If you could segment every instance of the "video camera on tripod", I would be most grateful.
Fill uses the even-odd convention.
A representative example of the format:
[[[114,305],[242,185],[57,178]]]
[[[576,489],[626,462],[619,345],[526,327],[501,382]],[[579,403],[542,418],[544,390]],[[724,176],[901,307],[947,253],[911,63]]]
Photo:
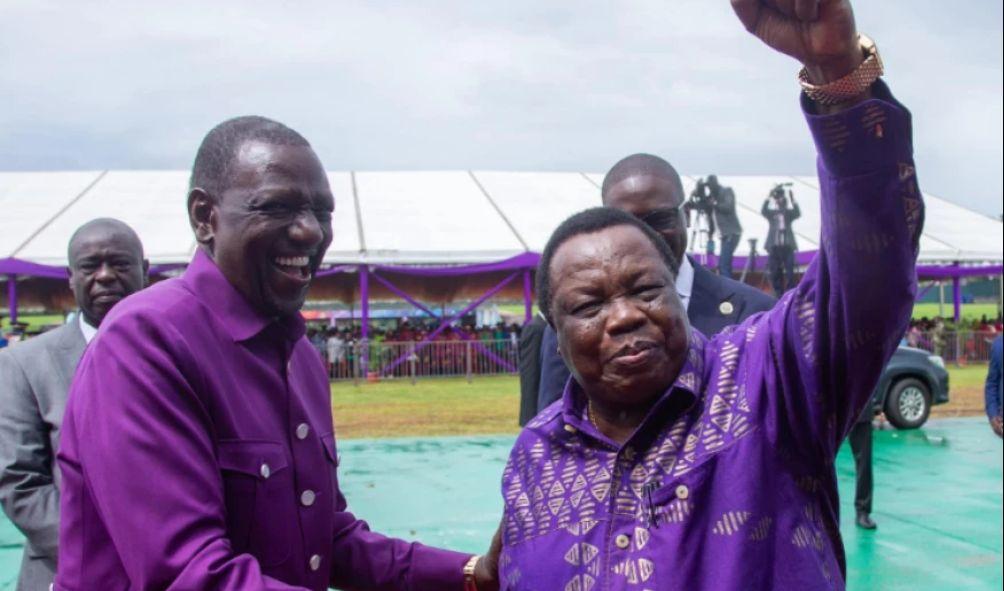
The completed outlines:
[[[710,215],[711,211],[714,206],[714,195],[710,185],[704,178],[699,178],[685,205],[690,210],[695,210],[704,215]]]
[[[686,216],[687,224],[691,231],[691,235],[689,243],[692,249],[704,252],[708,255],[713,255],[715,250],[715,244],[714,240],[715,226],[713,211],[715,204],[715,196],[710,183],[703,178],[699,178],[687,201],[682,206]],[[691,211],[696,212],[696,219],[691,223]],[[701,263],[707,263],[704,258]]]

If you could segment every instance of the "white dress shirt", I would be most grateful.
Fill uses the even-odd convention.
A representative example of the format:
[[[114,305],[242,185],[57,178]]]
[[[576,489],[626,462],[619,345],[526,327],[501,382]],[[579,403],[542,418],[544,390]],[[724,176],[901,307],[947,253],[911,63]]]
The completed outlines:
[[[96,334],[98,329],[89,324],[85,319],[82,313],[77,313],[80,328],[86,343],[89,344]]]
[[[676,289],[685,311],[688,310],[694,279],[694,269],[688,257],[684,256],[679,267],[675,282]]]

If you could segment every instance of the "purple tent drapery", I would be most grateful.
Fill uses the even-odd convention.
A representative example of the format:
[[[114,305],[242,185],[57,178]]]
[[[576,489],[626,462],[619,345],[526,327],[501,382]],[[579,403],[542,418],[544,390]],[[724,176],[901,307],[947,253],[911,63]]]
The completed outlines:
[[[414,298],[409,294],[386,279],[373,272],[372,277],[393,293],[440,322],[441,328],[448,323],[444,318]],[[473,346],[485,355],[497,363],[513,372],[517,370],[509,362],[496,355],[484,346],[472,335],[461,329],[456,330],[465,341],[471,341]],[[398,366],[400,361],[406,360],[418,349],[417,345],[413,350],[404,353],[392,362],[389,368],[394,368]],[[425,343],[424,339],[419,345]],[[384,372],[388,373],[389,369]]]
[[[368,271],[380,271],[416,276],[445,277],[504,271],[523,271],[525,316],[525,321],[531,320],[532,300],[532,281],[531,274],[539,262],[540,254],[532,252],[525,252],[501,261],[463,265],[421,266],[341,264],[317,272],[317,278],[355,270],[360,272],[360,291],[364,338],[368,338]],[[957,322],[961,315],[961,278],[999,276],[1004,272],[1004,267],[1001,263],[966,265],[956,263],[946,265],[918,265],[917,270],[918,278],[930,280],[951,280],[953,288],[954,317]],[[0,262],[0,275],[8,278],[8,301],[12,320],[17,318],[17,284],[12,278],[16,276],[55,279],[66,279],[66,268],[61,265],[47,265],[14,258],[2,258]],[[184,268],[184,263],[171,263],[151,266],[150,275],[162,274]],[[796,265],[806,265],[816,256],[815,250],[796,253]],[[693,254],[699,261],[711,267],[716,267],[718,257],[714,255]],[[749,257],[739,256],[734,258],[734,269],[743,269]],[[766,264],[767,256],[760,256],[755,260],[758,267]]]
[[[443,321],[438,328],[421,340],[408,355],[403,355],[395,361],[387,366],[384,371],[389,374],[399,365],[404,362],[411,353],[415,353],[429,345],[438,335],[444,331],[446,327],[476,308],[482,303],[503,289],[509,283],[518,276],[519,272],[514,272],[486,292],[481,296],[459,312],[455,314],[447,320]],[[506,366],[513,367],[509,364],[505,363]]]
[[[0,260],[0,274],[7,275],[15,275],[61,279],[67,279],[67,271],[65,266],[46,265],[22,260],[15,258],[5,258]]]

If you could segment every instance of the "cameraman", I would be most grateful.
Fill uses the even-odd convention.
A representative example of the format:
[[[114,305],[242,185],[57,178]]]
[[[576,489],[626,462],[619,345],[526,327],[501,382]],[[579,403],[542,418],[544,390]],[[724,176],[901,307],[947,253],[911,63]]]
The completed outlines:
[[[733,255],[742,235],[742,228],[736,212],[735,197],[733,190],[729,187],[719,185],[716,175],[708,175],[707,182],[711,205],[714,215],[714,220],[719,232],[721,248],[718,263],[719,275],[733,279],[732,266]]]
[[[780,298],[786,289],[795,285],[794,276],[794,254],[796,250],[795,238],[792,228],[792,222],[800,217],[800,209],[790,189],[791,183],[783,183],[775,186],[762,206],[761,214],[769,221],[769,230],[765,247],[768,253],[768,269],[772,287],[776,297]],[[787,204],[790,199],[791,207]],[[770,207],[773,200],[774,207]]]

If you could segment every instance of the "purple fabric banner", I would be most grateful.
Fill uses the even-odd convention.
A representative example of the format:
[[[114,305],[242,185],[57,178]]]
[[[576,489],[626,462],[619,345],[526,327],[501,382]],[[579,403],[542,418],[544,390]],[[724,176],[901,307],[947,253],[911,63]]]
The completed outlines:
[[[919,265],[917,268],[917,274],[920,279],[946,279],[958,277],[986,277],[1000,275],[1004,272],[1004,265],[998,264],[967,266],[962,266],[957,265]]]
[[[59,279],[67,279],[67,268],[63,266],[44,265],[13,258],[0,259],[0,274],[10,275],[10,274],[26,276],[41,277]]]

